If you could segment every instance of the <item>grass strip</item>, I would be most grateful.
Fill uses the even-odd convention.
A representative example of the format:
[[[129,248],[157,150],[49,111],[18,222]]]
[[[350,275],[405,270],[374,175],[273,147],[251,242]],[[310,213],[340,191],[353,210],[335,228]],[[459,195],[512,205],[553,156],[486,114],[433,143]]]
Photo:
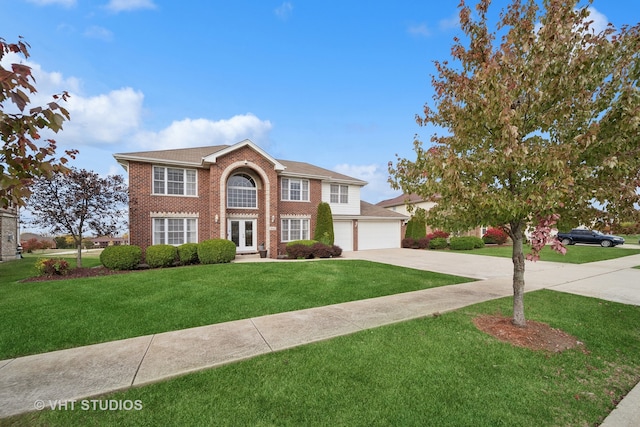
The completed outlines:
[[[471,281],[472,279],[357,260],[325,260],[313,262],[247,263],[194,266],[133,272],[129,274],[44,282],[16,283],[16,274],[0,277],[0,310],[4,327],[0,328],[0,360],[7,358],[229,321],[394,294]],[[26,265],[34,263],[25,259],[8,263],[26,271]]]
[[[544,353],[511,346],[479,331],[472,324],[473,317],[479,314],[509,313],[511,297],[475,305],[433,318],[425,318],[382,327],[276,353],[159,383],[106,396],[99,399],[139,401],[143,409],[126,411],[62,410],[29,414],[9,420],[24,425],[76,426],[212,425],[276,425],[421,426],[425,425],[460,426],[492,425],[517,426],[579,426],[600,424],[618,402],[640,379],[640,308],[547,290],[528,293],[526,297],[529,318],[560,328],[584,342],[587,352],[576,349],[558,353]]]
[[[544,261],[580,264],[607,260],[640,254],[640,249],[628,249],[619,247],[607,248],[603,248],[599,246],[582,246],[574,245],[568,247],[567,253],[563,255],[554,251],[549,247],[544,247],[540,254],[540,260]],[[508,245],[496,246],[498,245],[490,245],[482,248],[464,252],[466,253],[499,257],[512,258],[512,246]],[[531,248],[525,244],[524,250],[525,254],[529,252]]]

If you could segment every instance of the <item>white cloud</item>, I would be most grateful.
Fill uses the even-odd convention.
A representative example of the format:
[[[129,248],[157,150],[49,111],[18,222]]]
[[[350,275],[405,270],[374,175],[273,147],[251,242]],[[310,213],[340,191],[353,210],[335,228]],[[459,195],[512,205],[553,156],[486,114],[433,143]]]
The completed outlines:
[[[72,93],[67,104],[67,108],[72,119],[64,125],[64,133],[60,136],[60,141],[73,141],[75,145],[113,143],[118,143],[133,133],[137,132],[141,125],[141,117],[144,95],[139,91],[129,88],[123,88],[93,97],[83,97]]]
[[[398,195],[398,191],[392,190],[388,182],[388,173],[387,168],[376,164],[363,165],[340,164],[334,167],[335,171],[355,178],[363,180],[369,183],[363,187],[361,194],[361,199],[374,204],[382,200],[392,198]]]
[[[201,118],[197,119],[188,118],[180,121],[175,121],[166,128],[158,132],[139,132],[135,138],[136,143],[143,147],[157,149],[177,148],[198,146],[232,144],[245,139],[250,139],[255,143],[264,147],[268,144],[268,135],[273,126],[269,120],[261,120],[252,113],[237,115],[229,119],[215,121]]]
[[[422,24],[413,25],[408,27],[408,33],[414,36],[428,37],[431,35],[431,31],[429,29],[426,24],[422,23]]]
[[[84,33],[86,37],[97,39],[105,41],[111,41],[113,38],[113,33],[109,30],[105,28],[98,26],[91,26],[86,29]]]
[[[284,21],[288,20],[292,14],[293,12],[293,6],[291,2],[285,2],[280,5],[280,6],[276,8],[274,12],[278,18]]]
[[[588,20],[593,21],[590,26],[595,32],[597,34],[605,30],[609,22],[608,18],[603,14],[595,9],[595,8],[591,6],[587,8],[590,13]]]
[[[76,0],[26,0],[29,2],[35,4],[39,6],[58,5],[60,5],[66,7],[70,7],[75,6],[76,2]]]
[[[109,11],[116,12],[129,11],[143,9],[154,9],[157,7],[153,0],[110,0],[106,7]]]

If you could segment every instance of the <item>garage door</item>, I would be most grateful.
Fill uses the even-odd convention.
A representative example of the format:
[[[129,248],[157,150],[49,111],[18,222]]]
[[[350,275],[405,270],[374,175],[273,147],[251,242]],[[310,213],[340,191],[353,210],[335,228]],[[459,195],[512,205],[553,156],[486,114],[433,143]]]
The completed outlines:
[[[375,249],[400,248],[401,244],[401,225],[400,221],[366,221],[360,220],[358,224],[358,250]]]
[[[353,251],[353,234],[352,221],[334,221],[334,244],[340,247],[344,251]]]

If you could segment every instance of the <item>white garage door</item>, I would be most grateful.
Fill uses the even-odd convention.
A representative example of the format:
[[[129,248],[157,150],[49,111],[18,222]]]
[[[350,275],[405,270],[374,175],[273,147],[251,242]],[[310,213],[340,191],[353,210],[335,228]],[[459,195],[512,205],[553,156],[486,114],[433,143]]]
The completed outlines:
[[[375,249],[400,248],[401,244],[401,228],[400,221],[366,221],[360,220],[358,223],[358,250]]]
[[[334,244],[340,247],[344,251],[353,251],[353,236],[352,221],[334,221]]]

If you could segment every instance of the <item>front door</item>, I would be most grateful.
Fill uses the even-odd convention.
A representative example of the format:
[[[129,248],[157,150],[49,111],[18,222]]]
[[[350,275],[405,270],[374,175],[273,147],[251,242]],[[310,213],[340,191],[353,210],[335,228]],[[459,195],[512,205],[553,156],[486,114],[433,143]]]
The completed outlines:
[[[235,243],[238,253],[245,252],[253,252],[257,251],[256,236],[256,228],[257,220],[253,219],[229,219],[228,224],[228,239]]]

